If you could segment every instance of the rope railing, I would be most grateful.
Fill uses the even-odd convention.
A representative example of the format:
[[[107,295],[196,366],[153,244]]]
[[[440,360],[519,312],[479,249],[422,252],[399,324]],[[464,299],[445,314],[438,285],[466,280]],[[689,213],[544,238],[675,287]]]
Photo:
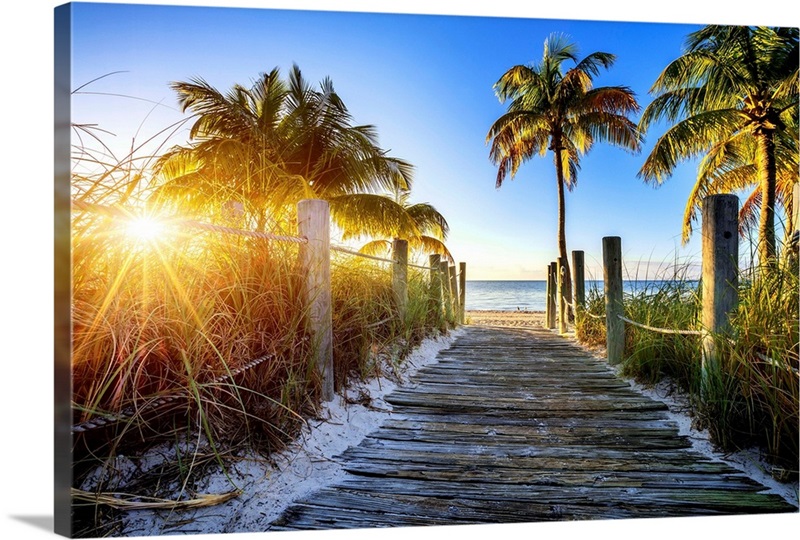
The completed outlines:
[[[372,260],[389,263],[393,263],[396,262],[392,259],[384,258],[370,255],[358,252],[344,247],[331,245],[330,247],[331,251],[334,251],[351,255]]]
[[[397,262],[393,259],[375,256],[363,253],[341,246],[331,245],[330,250],[372,260],[388,263],[394,263]],[[430,270],[430,266],[424,266],[411,263],[406,263],[406,266],[426,270]]]
[[[734,340],[736,327],[731,320],[739,300],[741,271],[739,267],[739,203],[736,195],[718,194],[704,197],[702,207],[702,259],[700,279],[703,288],[700,323],[693,325],[698,330],[684,330],[661,328],[635,321],[625,315],[622,240],[619,236],[607,236],[602,238],[603,282],[605,300],[605,355],[609,365],[618,365],[626,360],[626,330],[631,331],[628,325],[648,331],[671,335],[698,336],[702,353],[698,358],[702,377],[700,397],[703,401],[710,395],[705,383],[707,375],[721,369],[729,353],[727,343],[744,350],[739,352],[751,363],[763,362],[765,366],[800,379],[800,371],[796,367],[796,355],[788,352],[783,355],[776,350],[777,359],[770,358],[770,350],[760,351],[745,343],[739,344]],[[554,289],[561,295],[561,283],[556,287],[559,266],[563,268],[565,261],[561,258],[547,265],[547,328],[555,328]],[[579,266],[579,271],[572,274],[576,291],[583,287],[583,253],[574,251],[573,260],[579,259],[580,263],[573,264],[573,271]],[[559,308],[559,332],[565,332],[562,304]],[[795,193],[800,193],[800,186]]]
[[[172,218],[167,221],[172,225],[184,226],[219,233],[285,242],[292,243],[308,243],[307,238],[288,235],[282,235],[257,231],[246,230],[187,219]],[[128,220],[136,218],[134,214],[121,208],[93,203],[88,203],[84,201],[73,199],[72,202],[73,207],[79,210],[100,214],[116,218],[122,218]]]
[[[701,331],[691,330],[679,330],[660,328],[647,325],[635,321],[618,314],[618,318],[623,321],[634,326],[651,331],[664,334],[685,335],[695,335],[700,336],[704,334]]]
[[[703,336],[704,332],[695,330],[681,330],[662,328],[652,326],[637,322],[621,315],[617,315],[619,319],[633,326],[658,333],[670,335],[680,335]],[[800,370],[788,365],[783,364],[767,356],[760,353],[755,353],[758,358],[765,363],[777,368],[789,371],[800,378]],[[584,310],[585,314],[593,318],[601,320],[604,319],[604,316],[596,315],[588,311]],[[728,338],[729,343],[736,343],[733,339]],[[575,309],[575,304],[572,302],[571,306]]]
[[[396,319],[393,317],[389,317],[366,326],[363,328],[368,329],[375,328],[392,321]]]
[[[169,223],[213,232],[293,243],[307,243],[309,239],[302,237],[246,230],[188,219],[170,219]],[[118,218],[129,219],[137,217],[130,212],[121,208],[82,201],[73,198],[72,205],[79,210],[96,213]],[[369,255],[340,246],[331,245],[330,250],[381,262],[392,263],[397,262],[392,259]],[[407,266],[425,270],[429,270],[430,266],[423,266],[407,262]]]
[[[756,352],[756,355],[761,361],[779,369],[785,369],[791,372],[796,376],[800,377],[800,371],[797,369],[787,364],[783,364],[763,354]]]
[[[304,237],[298,237],[287,235],[281,235],[270,233],[266,233],[255,231],[250,231],[190,220],[180,222],[184,225],[213,232],[258,238],[290,243],[301,243],[305,244],[309,241]]]
[[[586,315],[590,316],[592,318],[597,319],[599,320],[604,319],[605,315],[595,315],[585,308],[582,308],[583,313]],[[577,313],[578,309],[578,307],[574,302],[566,303],[567,306],[572,308],[573,311]]]
[[[407,266],[424,270],[430,270],[430,266],[425,266],[408,263]]]
[[[327,201],[315,199],[304,199],[297,204],[297,219],[298,235],[294,236],[246,230],[188,219],[172,218],[161,220],[167,224],[188,227],[212,232],[302,244],[298,257],[301,272],[306,278],[301,292],[309,307],[309,334],[321,344],[314,352],[312,361],[322,378],[322,401],[333,400],[333,367],[332,328],[329,315],[332,307],[330,265],[335,263],[330,252],[336,252],[395,265],[392,269],[392,286],[398,300],[399,312],[402,319],[407,299],[407,273],[403,268],[411,267],[429,271],[435,270],[433,263],[429,266],[407,263],[407,241],[398,240],[403,247],[395,259],[370,255],[330,243],[330,210]],[[73,209],[131,221],[137,219],[138,209],[126,209],[119,206],[110,206],[72,199]],[[463,305],[459,305],[455,287],[449,287],[448,298],[443,295],[439,300],[446,310],[448,319],[454,317],[453,325],[459,314],[463,325]],[[74,427],[74,431],[79,432],[97,428],[126,418],[125,413],[117,416],[97,418]],[[180,397],[167,396],[155,400],[145,407],[160,407]],[[451,267],[451,281],[456,276]],[[369,327],[387,323],[379,321]],[[447,275],[446,267],[439,270]]]
[[[702,335],[702,332],[693,330],[679,330],[655,327],[634,321],[621,315],[617,315],[619,319],[627,323],[640,328],[664,334],[691,335]],[[604,319],[606,315],[597,315],[589,311],[584,309],[583,313],[595,319],[600,320]],[[577,307],[575,303],[571,303],[566,304],[577,311]]]

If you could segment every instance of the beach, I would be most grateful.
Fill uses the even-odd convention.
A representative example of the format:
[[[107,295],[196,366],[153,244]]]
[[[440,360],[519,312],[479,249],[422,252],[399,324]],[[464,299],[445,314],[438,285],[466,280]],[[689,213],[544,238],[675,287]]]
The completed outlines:
[[[521,327],[529,327],[544,328],[545,318],[545,313],[540,311],[528,311],[522,310],[510,311],[488,310],[467,310],[465,313],[465,320],[467,324],[481,325],[486,326]]]

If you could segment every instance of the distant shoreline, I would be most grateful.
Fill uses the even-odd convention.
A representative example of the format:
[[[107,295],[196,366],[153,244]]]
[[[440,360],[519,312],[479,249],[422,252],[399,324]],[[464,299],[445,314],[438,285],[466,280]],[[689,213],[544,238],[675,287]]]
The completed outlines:
[[[692,278],[670,278],[672,279],[659,278],[645,279],[647,278],[635,279],[623,279],[623,283],[669,283],[673,282],[682,283],[700,283],[700,277],[694,277]],[[473,283],[546,283],[547,279],[532,279],[510,280],[473,280],[467,279],[466,284]],[[601,284],[605,281],[602,279],[585,279],[585,283],[592,283]]]
[[[513,313],[526,314],[545,314],[545,311],[535,310],[508,309],[474,309],[472,310],[466,310],[465,313],[467,314],[471,313],[482,314],[509,314]]]

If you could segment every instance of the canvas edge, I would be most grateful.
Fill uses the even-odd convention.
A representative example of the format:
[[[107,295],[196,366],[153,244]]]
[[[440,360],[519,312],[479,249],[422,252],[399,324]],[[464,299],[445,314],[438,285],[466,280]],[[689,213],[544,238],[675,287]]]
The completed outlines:
[[[71,264],[70,231],[71,215],[70,192],[70,111],[72,10],[70,3],[54,7],[54,221],[54,533],[71,538],[73,530],[71,514],[72,456],[71,415],[72,380],[71,375]]]

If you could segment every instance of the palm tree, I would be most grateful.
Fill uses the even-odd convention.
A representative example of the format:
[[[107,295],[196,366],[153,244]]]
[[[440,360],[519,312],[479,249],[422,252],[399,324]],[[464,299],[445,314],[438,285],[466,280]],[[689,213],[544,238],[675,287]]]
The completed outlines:
[[[403,239],[408,241],[410,249],[425,253],[439,253],[454,263],[452,255],[444,243],[449,232],[449,226],[445,218],[435,207],[428,203],[409,203],[410,191],[397,188],[392,195],[361,194],[338,197],[331,200],[331,209],[334,219],[342,230],[343,239],[353,239],[367,237],[373,238],[361,247],[360,252],[371,255],[381,255],[389,253],[393,248],[395,239]],[[362,216],[380,216],[380,219],[364,220]],[[391,255],[394,259],[396,254],[392,251]]]
[[[693,231],[693,225],[698,219],[703,199],[709,195],[722,193],[743,192],[747,194],[739,213],[739,223],[740,235],[745,236],[749,230],[758,230],[762,197],[762,192],[758,176],[757,149],[754,138],[743,134],[726,144],[717,145],[701,160],[696,181],[685,207],[682,239],[684,244],[688,242]],[[797,133],[797,128],[785,130],[777,135],[775,152],[776,168],[775,202],[777,207],[782,207],[786,218],[785,233],[787,242],[796,225],[793,221],[793,208],[799,201],[793,201],[793,188],[798,180],[798,142],[793,134]]]
[[[506,113],[493,123],[487,136],[487,142],[491,140],[490,160],[498,166],[496,187],[500,187],[508,174],[513,178],[521,164],[536,155],[543,156],[549,151],[553,152],[558,194],[558,247],[560,257],[567,261],[564,188],[572,190],[576,184],[581,156],[587,153],[597,141],[604,142],[633,151],[638,151],[641,141],[635,125],[628,116],[640,109],[630,88],[619,86],[593,88],[593,80],[600,72],[601,68],[610,69],[616,56],[603,52],[594,52],[579,61],[577,46],[567,42],[564,36],[552,33],[545,41],[543,55],[539,65],[516,65],[505,73],[493,87],[501,103],[510,102]],[[566,264],[565,295],[568,305],[572,302],[569,264]],[[564,71],[566,61],[574,62],[574,66]]]
[[[373,125],[353,126],[351,115],[335,90],[330,79],[325,79],[316,90],[305,81],[299,68],[295,65],[284,82],[277,68],[260,76],[250,89],[237,85],[224,94],[201,79],[175,83],[171,86],[178,94],[181,107],[195,114],[196,118],[191,128],[189,145],[175,147],[160,159],[157,169],[165,181],[157,195],[167,198],[184,200],[205,211],[219,209],[221,202],[233,201],[242,205],[247,215],[254,219],[256,229],[263,229],[269,219],[281,215],[301,198],[313,197],[327,199],[353,194],[411,186],[413,168],[408,162],[388,156],[377,144],[377,133]]]
[[[777,197],[786,190],[779,188],[779,178],[793,167],[796,181],[796,160],[786,159],[786,152],[796,152],[798,101],[798,29],[711,25],[691,34],[687,37],[686,52],[666,67],[651,88],[655,98],[645,110],[638,126],[644,133],[656,119],[665,119],[674,124],[658,140],[639,173],[644,180],[659,185],[670,175],[679,162],[705,154],[689,204],[693,207],[701,194],[758,186],[758,193],[750,198],[750,207],[759,200],[758,250],[760,259],[764,265],[771,265],[776,258],[775,213]]]

